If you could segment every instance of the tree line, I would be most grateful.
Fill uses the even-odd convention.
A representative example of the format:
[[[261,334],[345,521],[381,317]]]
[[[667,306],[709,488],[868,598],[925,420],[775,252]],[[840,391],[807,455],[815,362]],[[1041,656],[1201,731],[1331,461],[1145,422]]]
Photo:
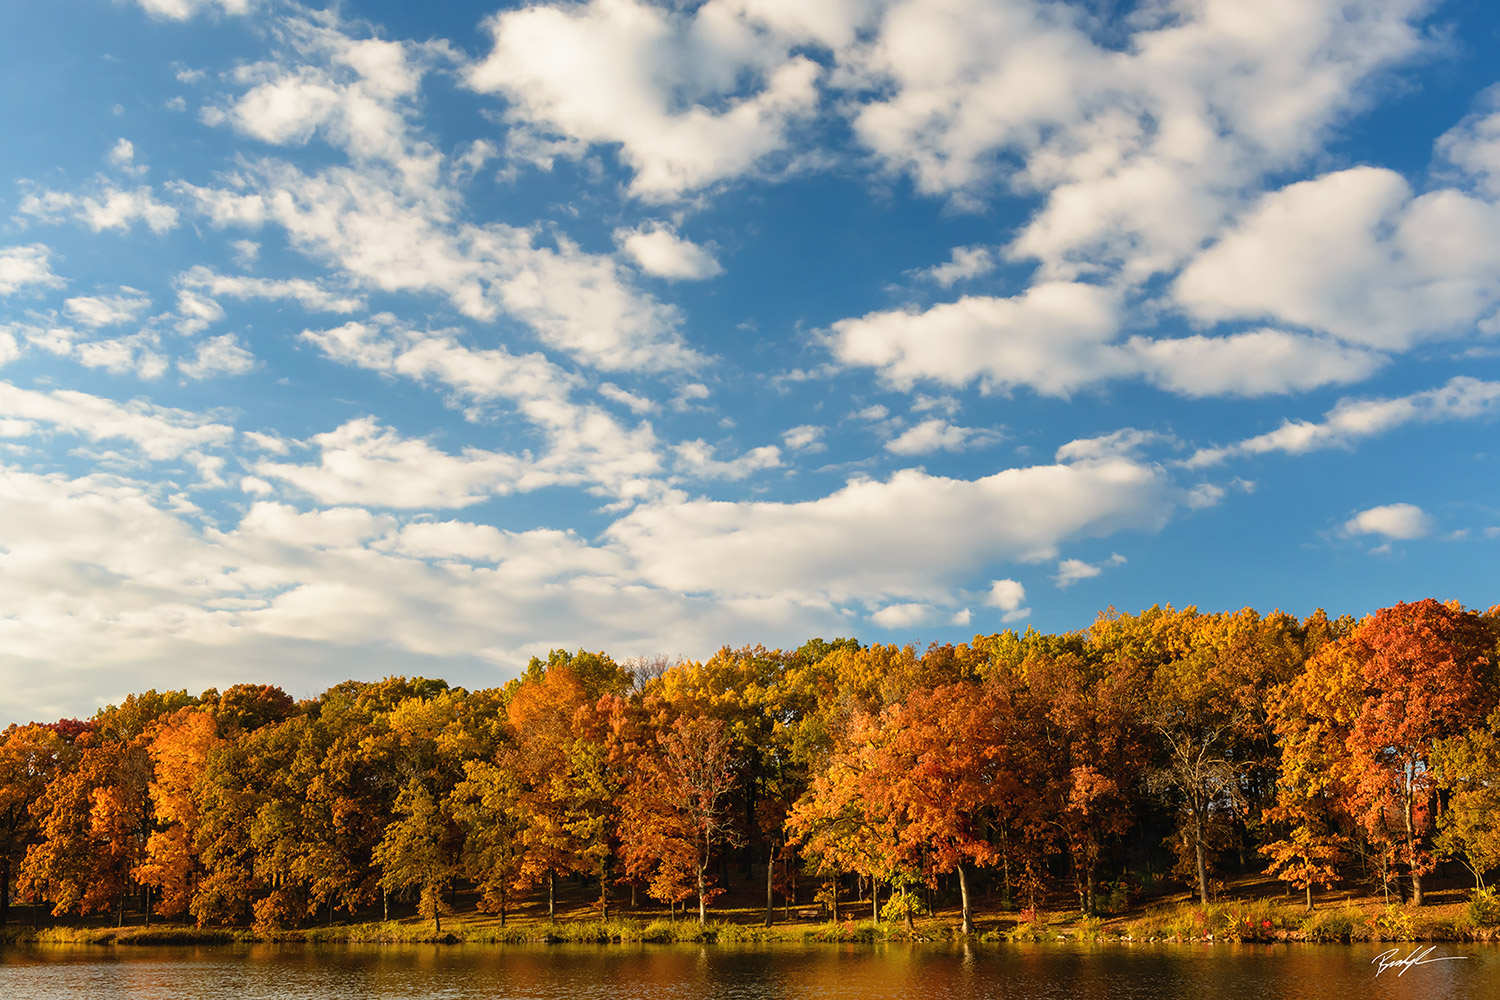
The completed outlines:
[[[135,694],[87,719],[9,726],[0,740],[0,922],[14,900],[64,916],[127,911],[210,924],[282,928],[411,899],[438,930],[459,886],[502,921],[523,901],[554,908],[559,878],[587,883],[601,914],[642,894],[701,920],[730,880],[764,868],[767,915],[801,900],[849,917],[856,886],[876,919],[907,919],[938,892],[959,901],[966,933],[978,887],[1033,907],[1040,892],[1066,888],[1090,914],[1149,882],[1176,875],[1207,903],[1219,877],[1264,868],[1302,893],[1356,879],[1421,905],[1424,878],[1445,862],[1467,865],[1478,885],[1500,862],[1500,606],[1481,613],[1427,599],[1355,619],[1154,607],[1134,615],[1108,611],[1080,633],[1005,632],[925,649],[815,639],[794,650],[726,647],[702,663],[555,651],[505,686],[471,691],[420,677],[344,683],[301,703],[274,686]]]

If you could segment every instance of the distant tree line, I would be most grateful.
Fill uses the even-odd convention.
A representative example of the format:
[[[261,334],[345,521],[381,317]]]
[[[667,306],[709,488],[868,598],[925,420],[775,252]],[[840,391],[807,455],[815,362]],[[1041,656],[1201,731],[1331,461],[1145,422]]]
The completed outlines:
[[[876,919],[906,919],[936,891],[960,900],[965,931],[972,929],[971,898],[980,885],[1021,906],[1063,886],[1091,913],[1133,886],[1176,873],[1206,904],[1219,877],[1263,867],[1301,892],[1359,879],[1421,905],[1424,878],[1446,859],[1468,866],[1477,884],[1500,865],[1500,607],[1482,614],[1427,599],[1354,619],[1154,607],[1135,615],[1107,611],[1086,631],[1061,635],[1006,632],[926,649],[815,639],[794,650],[722,649],[707,661],[615,660],[602,653],[555,651],[506,686],[469,692],[424,678],[342,683],[303,703],[272,686],[134,695],[88,719],[10,726],[0,741],[0,922],[14,899],[63,915],[134,910],[203,924],[287,927],[406,898],[439,929],[457,885],[502,919],[523,900],[554,907],[558,879],[586,880],[601,912],[641,893],[702,918],[728,880],[764,866],[767,922],[777,904],[818,901],[837,918],[857,884]]]

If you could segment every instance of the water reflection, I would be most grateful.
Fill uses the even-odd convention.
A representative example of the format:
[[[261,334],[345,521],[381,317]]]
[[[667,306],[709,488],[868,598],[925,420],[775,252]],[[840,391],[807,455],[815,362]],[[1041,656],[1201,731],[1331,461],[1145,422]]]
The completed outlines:
[[[0,997],[23,1000],[112,997],[145,1000],[289,1000],[333,997],[474,998],[489,1000],[668,1000],[679,998],[851,1000],[964,1000],[993,997],[1008,1000],[1260,1000],[1353,1000],[1368,997],[1432,1000],[1500,995],[1500,953],[1482,946],[1444,945],[1433,955],[1463,955],[1466,959],[1374,974],[1381,946],[1000,946],[959,944],[950,946],[883,945],[724,947],[683,946],[331,947],[261,945],[242,948],[60,948],[0,950]]]

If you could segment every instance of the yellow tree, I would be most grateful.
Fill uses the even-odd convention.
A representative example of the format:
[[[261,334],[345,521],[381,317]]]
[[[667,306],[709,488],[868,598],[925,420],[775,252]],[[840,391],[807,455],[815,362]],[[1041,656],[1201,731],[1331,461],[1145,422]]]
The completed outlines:
[[[149,788],[155,829],[149,835],[143,860],[131,872],[140,884],[155,887],[159,893],[157,912],[170,918],[188,910],[201,872],[196,841],[201,824],[201,783],[209,754],[220,742],[214,717],[204,709],[185,707],[160,721],[146,747],[154,769]]]

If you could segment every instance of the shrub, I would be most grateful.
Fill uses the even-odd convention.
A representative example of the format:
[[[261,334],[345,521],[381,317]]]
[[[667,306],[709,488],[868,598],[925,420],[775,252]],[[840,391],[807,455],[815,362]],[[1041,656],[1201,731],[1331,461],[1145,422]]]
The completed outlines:
[[[1354,939],[1357,922],[1353,910],[1347,907],[1342,909],[1326,909],[1312,913],[1303,922],[1301,928],[1303,934],[1308,941],[1325,942],[1350,942]]]
[[[1462,918],[1467,925],[1476,928],[1488,928],[1500,925],[1500,896],[1491,888],[1479,888],[1471,891],[1469,899],[1464,908]]]

